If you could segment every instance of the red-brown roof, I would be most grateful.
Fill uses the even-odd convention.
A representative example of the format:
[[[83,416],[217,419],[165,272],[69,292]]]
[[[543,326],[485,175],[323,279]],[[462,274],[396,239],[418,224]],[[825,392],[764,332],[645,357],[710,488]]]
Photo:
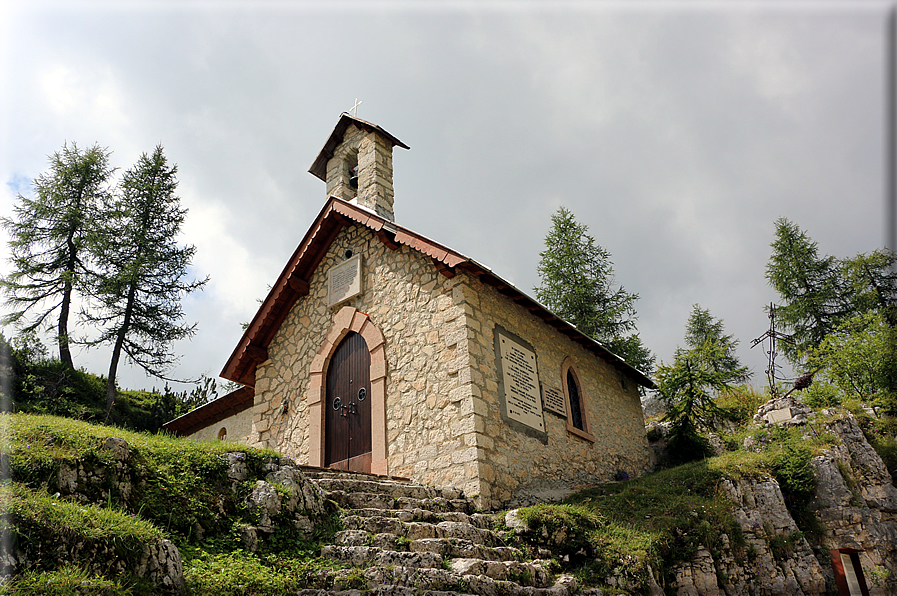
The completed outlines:
[[[487,267],[447,247],[385,219],[364,208],[332,196],[326,203],[278,278],[222,370],[221,377],[249,386],[254,386],[256,365],[267,359],[267,348],[295,302],[309,291],[308,281],[341,229],[354,223],[370,228],[384,244],[394,249],[406,245],[430,257],[435,267],[445,276],[453,277],[459,269],[467,272],[541,319],[561,333],[584,347],[646,387],[653,388],[653,381],[603,346],[495,274]]]
[[[162,427],[178,435],[188,435],[197,430],[208,426],[251,407],[254,401],[254,389],[250,386],[244,386],[228,394],[195,409],[175,419],[165,423]]]

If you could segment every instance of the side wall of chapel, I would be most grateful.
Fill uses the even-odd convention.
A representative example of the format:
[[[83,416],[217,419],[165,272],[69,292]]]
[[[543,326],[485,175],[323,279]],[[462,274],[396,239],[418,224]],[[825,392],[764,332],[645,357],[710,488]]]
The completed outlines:
[[[467,343],[465,310],[456,287],[461,277],[447,278],[436,271],[431,259],[404,245],[392,251],[367,228],[351,225],[340,232],[309,281],[309,294],[297,301],[268,347],[269,359],[257,368],[250,444],[276,449],[302,463],[309,463],[309,367],[340,308],[349,305],[368,315],[385,337],[387,367],[386,388],[387,427],[386,432],[389,473],[440,486],[452,486],[477,495],[479,487],[469,369],[465,368]],[[327,271],[344,261],[346,250],[362,254],[363,294],[330,309],[327,305]]]
[[[482,475],[481,506],[487,507],[532,501],[567,487],[610,480],[621,470],[632,477],[646,472],[649,452],[637,384],[631,379],[626,379],[613,367],[480,281],[464,275],[465,283],[456,287],[455,292],[468,315],[470,374],[478,388],[474,390],[472,405],[478,416],[476,440]],[[544,410],[547,444],[538,438],[514,429],[502,419],[503,408],[495,343],[496,325],[530,343],[536,354],[539,381],[545,388],[555,388],[563,394],[567,368],[572,364],[581,385],[589,433],[594,436],[594,442],[568,431],[566,419]]]
[[[197,441],[208,441],[219,440],[220,432],[224,428],[227,441],[242,442],[247,442],[250,438],[252,431],[252,415],[251,408],[225,418],[225,419],[202,428],[189,435],[193,439]]]

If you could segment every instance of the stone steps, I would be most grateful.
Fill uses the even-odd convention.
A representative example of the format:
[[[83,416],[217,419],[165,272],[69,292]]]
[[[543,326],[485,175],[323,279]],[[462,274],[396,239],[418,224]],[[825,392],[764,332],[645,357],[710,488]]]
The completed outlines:
[[[395,509],[357,508],[352,510],[352,514],[362,517],[394,517],[403,521],[416,521],[434,523],[445,521],[453,521],[467,523],[483,529],[493,529],[493,515],[478,513],[469,514],[457,511],[439,512],[434,512],[428,509],[415,508],[409,509]]]
[[[501,546],[493,547],[487,546],[458,538],[420,538],[413,540],[388,532],[372,534],[364,530],[344,530],[336,534],[335,545],[342,546],[370,546],[398,551],[423,552],[430,552],[439,554],[444,558],[472,558],[487,561],[519,561],[523,559],[522,551],[513,547]]]
[[[333,543],[322,548],[321,556],[356,569],[333,571],[333,590],[308,590],[298,593],[302,596],[320,596],[337,593],[352,596],[359,593],[405,596],[468,594],[480,596],[571,596],[579,593],[574,578],[567,576],[553,577],[548,560],[529,560],[519,549],[505,545],[502,535],[494,531],[493,516],[475,512],[475,507],[457,491],[436,489],[393,478],[379,478],[373,475],[316,470],[307,473],[325,494],[343,509],[343,529],[335,535]],[[348,588],[358,588],[359,580],[366,584],[360,592]]]
[[[343,522],[345,530],[362,530],[371,534],[389,533],[412,540],[424,538],[454,538],[467,540],[476,544],[487,545],[491,546],[500,544],[500,540],[491,530],[480,528],[468,523],[451,521],[443,521],[436,523],[412,521],[405,522],[393,517],[376,516],[364,517],[350,514],[343,517]]]
[[[355,492],[343,490],[336,490],[328,491],[324,489],[330,499],[334,501],[341,507],[345,509],[368,509],[372,508],[392,510],[402,510],[425,509],[435,513],[446,513],[451,512],[472,513],[475,509],[471,503],[465,499],[447,499],[442,497],[426,498],[406,497],[408,496],[396,497],[391,495],[368,492]]]

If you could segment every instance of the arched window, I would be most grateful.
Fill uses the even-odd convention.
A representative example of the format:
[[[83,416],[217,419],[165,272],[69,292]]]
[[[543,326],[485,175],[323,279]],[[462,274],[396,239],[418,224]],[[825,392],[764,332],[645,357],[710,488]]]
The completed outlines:
[[[572,370],[568,369],[567,376],[567,386],[570,404],[570,421],[573,426],[580,430],[584,430],[580,392],[573,374]]]
[[[595,438],[591,431],[589,423],[589,414],[586,402],[586,397],[583,391],[583,387],[576,369],[571,359],[567,358],[562,367],[562,376],[567,412],[567,418],[566,427],[569,432],[584,439],[594,442]]]
[[[227,431],[226,427],[221,427],[221,428],[218,433],[217,438],[220,441],[226,441],[227,439]]]

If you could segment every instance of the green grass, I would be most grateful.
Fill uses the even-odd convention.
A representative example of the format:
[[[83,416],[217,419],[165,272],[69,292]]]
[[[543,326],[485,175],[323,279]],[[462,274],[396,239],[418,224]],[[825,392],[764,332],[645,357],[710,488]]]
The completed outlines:
[[[221,495],[230,493],[225,454],[229,452],[242,452],[251,473],[264,478],[264,462],[278,454],[233,443],[212,442],[200,443],[163,434],[152,435],[90,424],[70,419],[22,414],[0,414],[0,424],[4,429],[2,451],[8,454],[12,474],[17,481],[36,486],[49,483],[52,489],[62,463],[74,464],[79,463],[98,469],[103,466],[108,480],[101,484],[81,487],[93,502],[105,501],[138,514],[174,534],[189,535],[197,525],[209,532],[227,531],[227,516],[236,515],[243,495],[232,495],[223,501]],[[132,497],[127,501],[117,493],[110,476],[115,463],[114,451],[102,447],[107,437],[118,437],[127,441],[132,457],[118,474],[128,477],[146,479],[146,483],[134,483]]]
[[[645,589],[648,584],[648,565],[661,576],[679,562],[691,559],[701,543],[713,551],[721,548],[721,534],[726,533],[734,545],[742,544],[741,531],[732,514],[732,504],[719,495],[717,487],[726,474],[708,464],[713,459],[668,469],[639,479],[602,485],[579,492],[562,505],[541,505],[521,510],[520,515],[530,528],[523,537],[528,543],[550,549],[559,554],[556,564],[562,569],[574,572],[585,585],[601,585],[606,577],[613,575],[634,590]]]
[[[0,528],[14,546],[18,543],[27,543],[31,559],[30,566],[2,588],[8,594],[72,594],[95,593],[130,594],[135,587],[142,593],[152,593],[152,587],[127,573],[113,580],[88,573],[83,567],[67,563],[60,568],[53,569],[61,547],[69,548],[95,545],[100,548],[111,549],[126,569],[132,569],[139,561],[145,544],[157,542],[164,538],[164,532],[149,522],[113,509],[77,503],[54,496],[41,489],[33,490],[19,483],[5,482],[0,486],[0,501],[4,504],[5,514],[0,520]]]
[[[254,521],[244,499],[267,470],[267,464],[278,454],[233,443],[191,441],[164,434],[151,435],[64,418],[24,414],[0,414],[0,448],[16,482],[3,485],[0,498],[14,515],[13,539],[52,546],[53,540],[76,539],[112,544],[128,561],[147,542],[170,537],[180,549],[190,594],[278,594],[333,581],[332,565],[318,558],[321,543],[331,539],[340,526],[335,514],[316,520],[316,534],[306,539],[289,523],[275,521],[276,532],[264,541],[257,555],[242,550],[241,530]],[[26,570],[1,589],[17,594],[79,594],[82,584],[89,593],[144,595],[154,593],[153,587],[131,577],[122,581],[93,576],[76,564],[57,569]],[[58,472],[63,464],[91,469],[102,478],[96,485],[79,486],[78,493],[86,494],[95,505],[85,505],[56,496]],[[242,453],[249,477],[232,490],[225,453]],[[116,461],[114,451],[103,447],[109,436],[126,440],[131,456],[126,462]],[[111,474],[114,469],[118,480],[131,479],[131,498],[117,492]]]
[[[136,579],[118,577],[113,580],[89,572],[83,567],[72,564],[68,564],[58,569],[49,571],[28,571],[12,579],[0,588],[0,593],[12,596],[80,596],[88,594],[100,594],[112,596],[135,596],[154,593],[152,588]]]
[[[103,541],[122,545],[129,552],[139,548],[142,543],[160,541],[165,535],[160,529],[145,520],[113,509],[81,504],[50,495],[45,489],[34,490],[16,482],[4,482],[0,487],[0,502],[4,503],[7,512],[13,515],[16,525],[12,525],[4,518],[0,518],[0,526],[5,530],[11,530],[21,539],[36,540],[45,535],[69,537],[78,540]]]
[[[646,590],[649,564],[658,580],[667,579],[676,565],[692,558],[701,544],[715,555],[725,546],[721,535],[726,534],[737,559],[746,559],[749,554],[741,529],[733,515],[733,504],[720,492],[720,484],[726,480],[777,478],[801,530],[811,532],[816,529],[802,514],[806,499],[816,484],[809,461],[814,454],[836,442],[834,437],[813,425],[791,429],[764,429],[745,432],[738,444],[748,435],[754,436],[758,451],[730,451],[719,456],[670,468],[633,480],[602,485],[579,492],[560,505],[541,505],[520,510],[520,515],[529,527],[523,538],[530,545],[549,549],[557,554],[555,564],[561,569],[574,572],[585,585],[601,585],[604,578],[613,575],[635,590]]]

